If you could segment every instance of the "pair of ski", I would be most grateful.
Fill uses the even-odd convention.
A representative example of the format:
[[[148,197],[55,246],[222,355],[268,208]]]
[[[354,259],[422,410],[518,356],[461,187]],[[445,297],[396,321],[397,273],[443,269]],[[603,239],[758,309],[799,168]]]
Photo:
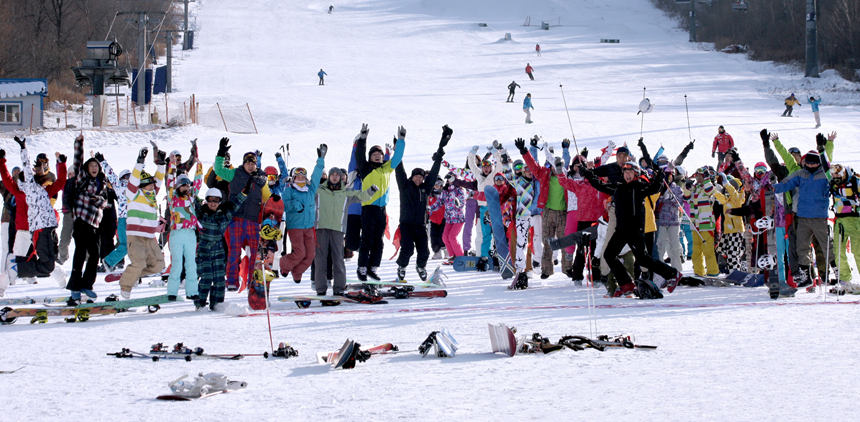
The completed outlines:
[[[608,348],[656,349],[657,346],[635,344],[629,336],[618,336],[612,337],[605,335],[599,335],[596,340],[581,336],[564,336],[558,342],[553,343],[538,333],[534,333],[531,338],[517,342],[515,328],[510,328],[503,324],[487,324],[493,353],[500,352],[512,358],[517,352],[526,353],[534,353],[539,351],[543,353],[549,353],[565,347],[578,351],[587,348],[592,348],[602,351]]]
[[[248,356],[262,356],[260,355],[229,354],[217,355],[202,353],[198,354],[194,353],[153,352],[149,353],[143,353],[134,351],[124,347],[120,352],[108,353],[105,355],[120,358],[130,358],[147,359],[156,362],[162,360],[180,360],[189,361],[201,359],[216,360],[238,360]]]
[[[364,350],[360,350],[360,344],[348,338],[337,352],[317,352],[317,361],[321,364],[329,364],[332,369],[351,369],[355,367],[356,362],[364,362],[374,355],[393,353],[399,351],[398,347],[390,343],[386,343]]]
[[[133,299],[125,300],[120,300],[112,294],[104,302],[86,303],[75,306],[48,306],[19,308],[5,307],[0,310],[0,324],[5,325],[12,324],[20,317],[31,317],[30,324],[46,323],[49,316],[67,316],[66,322],[86,322],[93,315],[101,315],[114,314],[138,307],[147,307],[148,312],[153,313],[160,309],[160,304],[168,303],[168,296],[164,295]]]
[[[369,284],[348,285],[347,288],[357,288],[372,296],[389,297],[396,299],[419,298],[426,298],[447,297],[447,291],[442,289],[434,290],[415,290],[415,286],[406,284],[392,285],[385,286],[388,290],[381,290],[381,286]]]

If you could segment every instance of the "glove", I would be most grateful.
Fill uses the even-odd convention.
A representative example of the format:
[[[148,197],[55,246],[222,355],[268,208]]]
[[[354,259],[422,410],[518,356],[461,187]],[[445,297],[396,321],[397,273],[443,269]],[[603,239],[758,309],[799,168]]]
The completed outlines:
[[[491,223],[489,212],[485,212],[482,220],[483,224],[490,225]]]
[[[439,145],[441,147],[446,147],[453,133],[453,130],[448,127],[448,125],[444,125],[442,129],[442,136]]]
[[[759,134],[763,144],[764,148],[769,148],[770,146],[769,141],[770,135],[767,129],[766,128],[761,130]]]
[[[197,145],[197,138],[196,138],[191,141],[190,141],[192,146],[191,149],[191,153],[192,157],[196,157],[197,155],[198,150]]]
[[[570,147],[570,140],[566,138],[564,139],[563,139],[561,144],[562,146],[562,148],[566,149]]]
[[[97,161],[102,162],[106,161],[105,160],[103,154],[99,153],[101,152],[96,152],[94,155],[94,157]]]
[[[715,151],[712,151],[711,157],[714,158],[715,156]]]
[[[444,155],[444,151],[440,149],[439,149],[432,155],[432,159],[435,163],[437,161],[441,161]],[[446,167],[448,167],[447,164]]]
[[[528,152],[525,147],[525,140],[522,138],[518,138],[514,140],[514,144],[519,151],[520,153],[524,155],[528,153]]]
[[[361,128],[359,136],[361,140],[366,140],[369,130],[368,125],[365,123],[363,123]]]
[[[277,194],[273,194],[272,196],[271,194],[271,198],[274,202],[278,202],[281,201],[281,196]]]
[[[505,152],[503,152],[500,157],[501,157],[502,164],[505,165],[509,164],[511,162],[509,157],[507,153]]]
[[[142,148],[139,153],[137,160],[138,165],[139,164],[143,164],[148,153],[148,149],[146,148]]]
[[[17,136],[16,136],[12,139],[18,144],[21,149],[25,149],[26,147],[25,142],[26,144],[26,138],[24,139],[22,139]]]
[[[591,179],[595,176],[594,175],[592,170],[584,166],[580,166],[579,171],[581,176],[586,179]]]
[[[65,163],[67,160],[67,156],[64,154],[59,154],[57,157],[57,161],[61,163]],[[102,160],[99,161],[103,161],[103,157],[102,156]],[[101,155],[99,154],[98,154],[96,155]]]
[[[325,158],[327,152],[327,148],[328,148],[326,144],[321,144],[317,149],[317,153],[319,158]]]
[[[217,152],[216,156],[223,157],[226,155],[231,146],[229,144],[228,146],[229,140],[230,139],[226,137],[222,137],[219,142],[219,148]]]
[[[776,174],[775,175],[772,171],[769,176],[769,181],[771,185],[774,185],[778,183],[778,180]]]
[[[692,189],[693,187],[693,181],[688,179],[685,183],[685,187],[688,191]]]
[[[0,149],[0,159],[5,159],[5,154],[6,154],[4,149]]]
[[[167,154],[166,151],[159,150],[156,155],[155,160],[155,164],[158,165],[165,165],[166,163]]]
[[[398,129],[398,139],[405,139],[406,134],[406,130],[403,126],[399,126]]]
[[[637,146],[641,147],[639,148],[644,148],[645,146],[644,142],[644,138],[642,137],[640,137],[637,142]]]
[[[588,151],[587,147],[585,147],[580,151],[580,155],[581,155],[586,158],[587,158],[588,154],[589,151]]]
[[[825,146],[827,141],[825,137],[822,133],[818,133],[816,136],[816,145],[819,147],[823,147]]]
[[[537,148],[539,140],[537,136],[534,136],[530,141],[530,146]]]
[[[276,152],[275,155],[276,158],[281,158],[282,156],[280,152]]]
[[[372,184],[368,190],[371,195],[375,195],[379,190],[379,188],[378,186],[374,184],[373,186]]]
[[[501,143],[497,140],[494,140],[492,144],[493,148],[498,149],[496,150],[500,150],[503,148]]]
[[[267,181],[267,177],[262,173],[258,171],[259,172],[256,172],[253,178],[254,182],[257,186],[257,187],[261,188],[265,185]]]
[[[475,154],[476,156],[479,149],[479,146],[476,145],[475,147],[474,145],[470,151],[470,155],[474,156]]]

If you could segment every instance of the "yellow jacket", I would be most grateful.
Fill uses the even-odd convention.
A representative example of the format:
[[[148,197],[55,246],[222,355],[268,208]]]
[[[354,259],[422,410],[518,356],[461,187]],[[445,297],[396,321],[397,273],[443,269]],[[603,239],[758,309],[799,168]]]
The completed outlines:
[[[741,207],[745,201],[745,193],[741,190],[736,189],[732,183],[725,183],[726,194],[715,190],[714,193],[714,198],[724,206],[723,219],[723,233],[743,233],[745,229],[743,217],[730,214],[728,210]]]
[[[654,208],[660,196],[660,193],[656,193],[646,198],[645,203],[645,228],[644,233],[649,233],[657,231],[656,220],[654,213]]]

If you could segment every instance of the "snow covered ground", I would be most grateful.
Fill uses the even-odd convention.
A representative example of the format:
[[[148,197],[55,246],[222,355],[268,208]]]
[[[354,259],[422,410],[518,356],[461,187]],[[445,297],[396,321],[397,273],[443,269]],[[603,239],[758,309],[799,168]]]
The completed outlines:
[[[659,345],[656,351],[563,352],[510,358],[491,354],[486,324],[501,322],[516,326],[523,335],[538,332],[554,339],[566,334],[590,334],[587,289],[574,287],[559,273],[543,283],[535,277],[528,291],[512,292],[494,275],[449,272],[449,298],[399,301],[386,305],[299,310],[292,303],[273,303],[272,330],[276,341],[288,341],[301,352],[299,358],[273,362],[251,357],[235,362],[121,360],[104,356],[125,347],[144,351],[150,344],[183,342],[216,353],[258,353],[269,348],[265,316],[255,313],[242,317],[193,311],[189,302],[168,305],[154,315],[135,313],[98,317],[84,324],[51,323],[32,327],[24,321],[1,327],[6,353],[0,355],[0,371],[26,365],[19,373],[5,375],[3,409],[9,419],[65,419],[82,411],[93,420],[171,417],[184,420],[355,419],[473,418],[478,420],[555,417],[654,419],[806,420],[852,415],[854,408],[858,309],[856,298],[800,293],[793,299],[770,301],[764,288],[681,288],[663,300],[647,302],[597,297],[597,333],[632,333],[640,343]],[[346,166],[350,143],[363,121],[371,125],[370,143],[384,144],[401,123],[408,129],[405,167],[427,167],[444,123],[455,129],[446,159],[459,164],[468,148],[501,139],[513,153],[512,138],[539,134],[554,144],[571,135],[558,84],[563,84],[579,147],[595,150],[611,139],[635,145],[642,123],[635,114],[645,88],[656,109],[645,117],[643,134],[652,151],[662,144],[673,157],[689,139],[683,95],[687,94],[693,138],[698,139],[685,167],[711,163],[708,152],[717,125],[726,125],[748,166],[763,159],[757,132],[764,127],[779,133],[786,144],[813,149],[814,123],[807,104],[797,110],[798,118],[780,118],[786,94],[823,96],[822,130],[839,132],[835,154],[839,163],[858,164],[860,151],[852,142],[860,135],[860,90],[827,71],[820,80],[806,80],[794,69],[709,51],[704,45],[694,45],[646,0],[501,1],[363,0],[338,2],[332,15],[325,14],[329,2],[223,1],[199,1],[197,47],[176,63],[176,97],[196,94],[202,104],[251,105],[260,135],[230,135],[236,152],[260,148],[268,165],[277,146],[290,142],[293,165],[311,166],[318,143],[329,143],[328,165]],[[87,148],[101,151],[117,167],[131,166],[137,149],[156,139],[163,149],[187,150],[189,139],[200,138],[203,161],[210,165],[222,130],[187,126],[139,133],[85,130]],[[415,348],[430,331],[446,327],[462,344],[455,359],[420,358],[414,352],[374,358],[350,371],[331,371],[314,363],[315,352],[336,349],[348,336],[367,346],[391,341],[405,350]],[[168,391],[166,383],[183,374],[216,371],[249,382],[248,390],[189,403],[157,402],[153,398]],[[31,137],[30,149],[70,152],[76,131],[50,131]],[[52,281],[33,286],[12,285],[6,296],[63,295]],[[273,295],[311,293],[308,285],[281,280],[274,283]],[[525,125],[520,102],[527,91],[534,96],[534,125]],[[548,31],[521,26],[527,16],[557,24]],[[503,102],[511,79],[520,83],[515,105]],[[393,226],[398,217],[396,188],[388,209]],[[98,282],[98,294],[118,293],[117,285]],[[316,72],[322,67],[329,74],[324,87],[317,86]],[[536,81],[529,81],[523,71],[527,61],[534,65]],[[162,288],[139,288],[134,296],[163,293]],[[383,278],[394,278],[394,263],[385,261]],[[230,293],[228,302],[244,306],[246,298]],[[600,38],[619,38],[621,44],[600,44]],[[536,58],[533,44],[540,43],[544,54]],[[348,275],[355,273],[355,262],[347,262]],[[514,41],[499,41],[509,31]]]

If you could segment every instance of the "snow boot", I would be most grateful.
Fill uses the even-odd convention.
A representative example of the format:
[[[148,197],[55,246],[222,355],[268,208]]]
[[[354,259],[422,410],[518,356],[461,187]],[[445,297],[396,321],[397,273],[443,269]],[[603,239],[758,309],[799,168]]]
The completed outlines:
[[[522,272],[517,275],[517,280],[514,286],[515,289],[527,289],[528,287],[528,277],[527,273],[523,272]]]
[[[168,300],[169,302],[173,302],[177,300],[177,296],[175,295],[168,295]]]
[[[406,269],[407,268],[398,266],[397,273],[397,280],[400,282],[405,282],[406,274]]]
[[[381,280],[379,276],[375,273],[375,270],[378,268],[370,268],[366,270],[366,276],[374,280],[379,281]]]
[[[359,280],[363,282],[368,280],[367,279],[367,268],[365,267],[358,267],[357,270],[357,276]]]
[[[794,275],[794,280],[796,283],[798,288],[802,288],[807,287],[812,285],[813,281],[810,275],[810,270],[809,266],[799,266],[799,270],[798,273]]]
[[[98,297],[96,293],[94,291],[87,289],[83,289],[82,288],[81,293],[85,294],[88,298],[92,299],[96,299]]]
[[[678,285],[680,281],[682,276],[681,272],[676,271],[676,275],[673,279],[669,280],[667,280],[667,286],[666,284],[667,292],[671,294],[675,289]]]
[[[423,267],[417,267],[416,270],[418,274],[421,281],[427,281],[427,273],[425,268]]]

